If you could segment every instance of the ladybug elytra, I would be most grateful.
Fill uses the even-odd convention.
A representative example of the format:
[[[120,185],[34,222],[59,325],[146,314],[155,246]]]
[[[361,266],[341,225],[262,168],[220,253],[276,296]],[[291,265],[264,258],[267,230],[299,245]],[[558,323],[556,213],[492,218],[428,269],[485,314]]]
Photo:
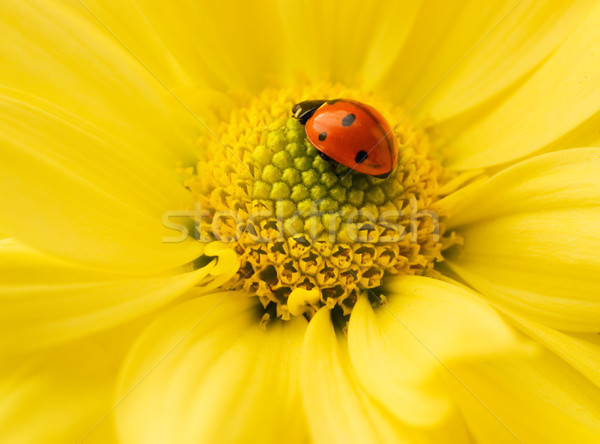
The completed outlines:
[[[336,99],[334,100],[311,100],[298,103],[291,109],[294,115],[305,127],[306,134],[310,142],[324,155],[345,166],[358,172],[382,178],[388,177],[396,165],[398,154],[398,144],[390,126],[383,116],[371,106],[357,101],[346,99]]]

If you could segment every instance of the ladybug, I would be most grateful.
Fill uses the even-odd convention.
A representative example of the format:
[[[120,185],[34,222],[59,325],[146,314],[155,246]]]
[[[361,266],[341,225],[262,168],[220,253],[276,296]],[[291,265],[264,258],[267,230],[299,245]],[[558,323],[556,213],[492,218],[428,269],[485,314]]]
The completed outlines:
[[[298,103],[292,108],[293,115],[305,126],[306,135],[310,141],[322,155],[358,172],[381,178],[385,178],[389,176],[396,165],[398,156],[398,144],[390,126],[381,114],[371,106],[354,100],[343,99],[333,100],[311,100]]]

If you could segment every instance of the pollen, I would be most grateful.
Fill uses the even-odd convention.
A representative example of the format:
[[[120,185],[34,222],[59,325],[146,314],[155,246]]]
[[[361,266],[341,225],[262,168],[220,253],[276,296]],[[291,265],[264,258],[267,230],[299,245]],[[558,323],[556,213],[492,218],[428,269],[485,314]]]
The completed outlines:
[[[389,105],[386,101],[337,86],[323,85],[319,87],[281,91],[266,90],[257,97],[246,100],[246,105],[232,111],[229,119],[214,130],[219,140],[211,135],[201,135],[197,141],[201,157],[195,166],[185,169],[185,184],[206,216],[196,223],[197,237],[206,242],[218,241],[225,244],[240,257],[241,267],[224,288],[246,291],[249,297],[258,297],[264,309],[263,323],[276,317],[286,320],[295,315],[310,317],[323,305],[335,308],[346,317],[351,311],[359,294],[381,286],[387,275],[425,275],[434,273],[434,265],[443,259],[442,251],[453,243],[454,236],[445,233],[445,216],[430,209],[439,198],[441,186],[452,178],[442,166],[430,144],[426,132],[406,119],[403,110]],[[350,97],[372,105],[392,123],[402,122],[393,129],[399,145],[399,160],[392,174],[385,179],[363,174],[324,158],[308,140],[303,126],[291,113],[293,105],[304,99]]]

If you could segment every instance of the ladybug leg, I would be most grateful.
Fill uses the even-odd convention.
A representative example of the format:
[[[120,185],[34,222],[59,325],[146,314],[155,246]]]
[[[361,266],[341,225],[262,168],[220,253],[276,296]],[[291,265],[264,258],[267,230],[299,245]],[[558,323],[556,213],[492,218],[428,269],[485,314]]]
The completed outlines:
[[[336,161],[324,153],[320,151],[317,151],[317,154],[330,165],[331,169],[333,170],[335,174],[339,176],[347,174],[349,169],[345,166]]]
[[[317,151],[318,155],[329,164],[331,168],[335,173],[337,175],[345,174],[345,170],[348,168],[344,166],[327,155],[320,151]],[[343,172],[339,170],[342,168]]]
[[[305,101],[295,104],[292,109],[293,114],[295,118],[299,120],[301,124],[305,125],[306,123],[318,108],[326,102],[326,100],[311,100],[309,101]]]
[[[325,161],[329,164],[332,169],[337,172],[337,171],[340,167],[345,168],[346,168],[338,162],[333,159],[329,156],[322,152],[317,150],[317,154]]]
[[[321,158],[329,163],[337,163],[330,157],[324,153],[320,151],[317,151]]]
[[[392,171],[388,172],[383,174],[372,176],[380,179],[386,179],[391,175]]]

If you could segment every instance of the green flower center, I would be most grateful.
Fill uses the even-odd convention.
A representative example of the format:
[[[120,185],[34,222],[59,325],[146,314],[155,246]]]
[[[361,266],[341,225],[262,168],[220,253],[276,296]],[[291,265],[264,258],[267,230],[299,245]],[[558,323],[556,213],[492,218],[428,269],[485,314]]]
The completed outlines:
[[[374,106],[394,124],[403,118],[402,111],[371,97],[356,97],[349,91],[329,86],[326,91],[264,92],[245,107],[233,111],[229,122],[222,124],[217,133],[222,142],[207,136],[198,141],[205,156],[194,169],[187,170],[186,184],[207,216],[197,228],[202,241],[219,241],[225,243],[239,255],[242,266],[225,288],[242,289],[260,299],[265,311],[263,322],[275,317],[286,319],[293,315],[311,316],[322,305],[337,306],[343,316],[349,314],[360,292],[379,287],[386,275],[431,273],[435,262],[442,260],[444,217],[428,210],[438,199],[440,185],[449,175],[432,156],[426,133],[404,121],[394,130],[400,147],[398,165],[388,178],[382,179],[359,173],[332,161],[326,161],[307,139],[304,128],[291,114],[293,103],[316,97],[352,97]]]

